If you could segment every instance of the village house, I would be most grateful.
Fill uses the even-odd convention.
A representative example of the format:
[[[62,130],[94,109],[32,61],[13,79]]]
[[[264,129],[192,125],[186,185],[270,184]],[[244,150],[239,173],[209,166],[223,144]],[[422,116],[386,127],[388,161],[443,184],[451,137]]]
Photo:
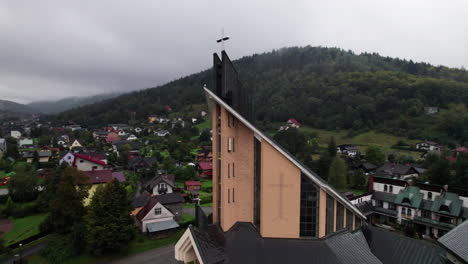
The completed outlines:
[[[34,143],[32,139],[26,138],[22,139],[20,139],[18,143],[20,149],[21,148],[32,148],[34,147]]]
[[[139,155],[130,160],[128,163],[128,168],[134,171],[139,171],[143,169],[148,169],[154,167],[154,166],[157,162],[157,158],[155,157],[143,157]]]
[[[157,122],[158,122],[158,116],[156,115],[151,115],[149,116],[148,117],[148,122],[152,124],[152,123]]]
[[[120,137],[117,133],[113,132],[109,132],[111,133],[108,133],[105,140],[107,141],[105,142],[112,143],[118,141],[122,140],[121,139]]]
[[[0,138],[0,152],[4,153],[5,152],[7,151],[7,143],[5,139],[4,138]]]
[[[125,182],[126,180],[126,179],[125,175],[123,171],[114,171],[116,172],[112,172],[112,179],[115,179],[120,182]]]
[[[171,174],[162,174],[154,177],[145,184],[144,183],[144,188],[149,192],[154,195],[168,194],[173,193],[175,188],[176,188],[175,179],[175,175]]]
[[[287,121],[287,125],[290,127],[296,128],[300,128],[301,126],[301,125],[295,118],[291,118]]]
[[[342,145],[338,145],[337,148],[337,153],[351,157],[355,157],[358,156],[359,152],[359,147],[355,145],[348,144],[344,144]]]
[[[112,128],[112,129],[116,131],[121,130],[129,130],[130,128],[131,127],[127,124],[110,124],[107,126]]]
[[[403,164],[392,162],[388,162],[376,169],[376,175],[380,176],[395,177],[401,180],[408,179],[412,177],[417,177],[422,174],[424,173],[425,169],[423,168],[408,164]]]
[[[83,128],[79,125],[68,125],[64,127],[66,128],[64,129],[67,129],[73,131],[77,131],[82,129]]]
[[[152,196],[148,191],[144,190],[141,194],[135,196],[132,201],[131,205],[133,209],[131,213],[132,216],[136,216],[141,209],[145,206]]]
[[[191,192],[200,191],[202,185],[200,181],[185,181],[184,184],[184,190]]]
[[[105,184],[111,182],[113,179],[112,170],[93,170],[91,171],[85,171],[85,173],[88,177],[86,184]]]
[[[212,178],[213,170],[212,162],[204,161],[200,162],[199,162],[196,167],[198,172],[198,176],[201,178],[210,179]],[[235,172],[235,168],[234,164],[232,164],[232,168],[229,168],[229,172],[230,171],[232,170],[233,176]]]
[[[16,130],[12,130],[11,132],[10,130],[10,136],[18,140],[19,139],[21,138],[22,134],[20,131]]]
[[[75,157],[74,153],[70,152],[64,152],[59,161],[59,165],[63,165],[61,164],[64,163],[64,162],[68,164],[68,166],[72,166],[74,162],[75,158]]]
[[[438,107],[424,107],[424,113],[427,115],[431,115],[436,113],[440,110],[439,109]]]
[[[50,158],[52,155],[51,151],[38,151],[38,158],[40,163],[42,163],[49,162]],[[24,152],[23,155],[23,160],[24,158],[27,162],[28,163],[32,163],[34,159],[34,151],[30,151],[28,152]]]
[[[107,157],[106,153],[102,152],[83,152],[79,154],[81,154],[90,157],[92,159],[101,161],[107,164],[108,163],[107,158]]]
[[[134,141],[139,139],[133,134],[130,134],[127,138],[126,136],[126,140],[129,141]]]
[[[177,222],[181,220],[183,216],[183,205],[185,201],[181,193],[177,192],[173,192],[168,194],[158,195],[155,196],[157,200],[173,214]]]
[[[108,134],[110,133],[106,131],[102,131],[98,130],[100,131],[93,131],[93,138],[98,139],[106,139]]]
[[[419,150],[423,150],[429,152],[439,152],[441,151],[441,147],[438,143],[431,141],[426,141],[418,143],[415,146],[415,148]]]
[[[76,139],[75,139],[70,146],[70,149],[82,148],[84,146]]]
[[[125,145],[131,146],[129,152],[138,153],[140,149],[139,143],[134,141],[119,140],[121,141],[116,141],[112,142],[112,146],[114,153],[118,153],[120,148]]]
[[[175,215],[160,202],[157,197],[153,196],[149,200],[143,208],[137,213],[136,218],[136,223],[140,230],[144,233],[148,233],[153,234],[159,232],[171,230],[180,226],[175,219]]]
[[[118,134],[121,138],[126,136],[128,134],[123,130],[119,130],[117,134]]]
[[[164,137],[171,134],[170,133],[168,130],[163,129],[159,129],[155,131],[154,134],[160,137]]]
[[[142,128],[138,127],[136,127],[135,129],[134,127],[134,132],[138,134],[142,132],[143,131]]]
[[[85,171],[103,170],[107,168],[107,164],[105,162],[98,160],[93,159],[90,157],[82,154],[76,153],[73,155],[75,156],[73,164],[73,166],[77,168],[78,170]]]
[[[442,236],[455,227],[468,219],[468,191],[446,186],[419,183],[415,184],[411,181],[378,177],[370,175],[369,180],[369,193],[359,197],[359,200],[353,198],[351,202],[360,208],[367,208],[365,213],[369,215],[373,222],[380,224],[392,225],[399,224],[403,226],[414,226],[417,233],[428,238],[437,238]],[[362,206],[367,203],[367,207]]]

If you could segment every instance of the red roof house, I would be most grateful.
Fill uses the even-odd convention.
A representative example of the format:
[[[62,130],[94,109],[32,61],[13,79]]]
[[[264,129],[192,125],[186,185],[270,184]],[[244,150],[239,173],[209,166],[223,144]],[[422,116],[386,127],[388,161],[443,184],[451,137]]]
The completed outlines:
[[[119,141],[121,140],[120,136],[116,133],[115,132],[111,132],[107,135],[106,140],[106,142],[110,142],[111,143],[115,141]]]
[[[108,183],[112,181],[113,179],[112,174],[112,170],[96,170],[94,171],[89,171],[85,172],[88,177],[86,184],[95,184]]]
[[[185,181],[184,184],[184,189],[190,191],[198,191],[200,190],[202,185],[200,181]]]
[[[197,166],[199,171],[199,177],[204,178],[211,178],[212,176],[212,162],[202,161],[204,162],[199,162]]]
[[[92,157],[85,155],[77,153],[73,154],[75,156],[73,164],[73,166],[77,168],[78,170],[85,171],[104,170],[107,166],[108,165],[104,162],[100,160],[93,159]]]
[[[290,118],[287,122],[288,125],[292,127],[299,128],[301,127],[301,125],[296,119],[292,118]]]

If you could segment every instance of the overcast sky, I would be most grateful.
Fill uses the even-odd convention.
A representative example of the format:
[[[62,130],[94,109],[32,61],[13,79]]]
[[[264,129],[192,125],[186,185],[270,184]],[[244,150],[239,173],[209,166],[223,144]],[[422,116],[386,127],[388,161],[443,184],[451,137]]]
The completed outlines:
[[[318,1],[304,0],[272,1],[238,0],[234,1],[172,0],[81,0],[77,1],[49,0],[32,1],[0,0],[0,99],[12,100],[21,103],[46,99],[55,99],[71,96],[85,96],[111,92],[129,91],[155,86],[210,67],[212,62],[211,53],[220,49],[214,40],[221,35],[221,27],[232,38],[225,47],[233,59],[282,47],[295,45],[332,46],[360,52],[364,51],[377,52],[383,55],[410,59],[455,67],[468,66],[468,0],[433,1],[429,0],[359,0],[328,0]]]

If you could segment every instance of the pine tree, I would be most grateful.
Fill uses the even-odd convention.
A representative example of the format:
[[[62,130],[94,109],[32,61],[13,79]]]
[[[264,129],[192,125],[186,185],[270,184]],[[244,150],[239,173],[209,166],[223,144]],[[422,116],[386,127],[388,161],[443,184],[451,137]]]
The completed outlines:
[[[328,153],[330,157],[335,157],[337,152],[336,145],[336,143],[334,138],[333,135],[330,139],[330,141],[328,145]]]
[[[86,219],[86,240],[87,250],[94,255],[100,255],[108,253],[118,252],[123,249],[134,236],[134,230],[133,221],[130,215],[131,209],[129,200],[124,186],[115,179],[104,187],[100,186],[96,191],[89,206],[89,210]]]
[[[61,233],[66,233],[70,232],[74,224],[80,223],[82,221],[85,214],[85,209],[83,203],[84,198],[88,196],[88,190],[87,186],[82,184],[85,183],[86,175],[82,172],[73,167],[67,167],[64,172],[59,184],[58,184],[55,196],[51,203],[50,208],[51,213],[50,216],[52,228],[55,231]]]
[[[333,159],[333,160],[330,166],[328,177],[328,180],[331,185],[336,188],[340,190],[345,189],[347,186],[347,168],[346,164],[344,160],[337,156]]]

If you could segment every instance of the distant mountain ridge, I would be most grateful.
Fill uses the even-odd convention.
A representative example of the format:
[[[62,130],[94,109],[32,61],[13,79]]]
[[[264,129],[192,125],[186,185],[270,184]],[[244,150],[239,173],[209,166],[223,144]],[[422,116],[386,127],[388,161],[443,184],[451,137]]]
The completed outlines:
[[[13,113],[17,113],[28,114],[33,112],[33,111],[29,106],[22,104],[6,100],[0,100],[0,111],[4,112]]]
[[[26,106],[38,113],[49,114],[53,114],[65,111],[71,109],[95,103],[118,96],[120,93],[110,93],[106,94],[102,94],[93,96],[83,97],[69,97],[54,101],[55,100],[45,101],[39,101],[30,103]]]

